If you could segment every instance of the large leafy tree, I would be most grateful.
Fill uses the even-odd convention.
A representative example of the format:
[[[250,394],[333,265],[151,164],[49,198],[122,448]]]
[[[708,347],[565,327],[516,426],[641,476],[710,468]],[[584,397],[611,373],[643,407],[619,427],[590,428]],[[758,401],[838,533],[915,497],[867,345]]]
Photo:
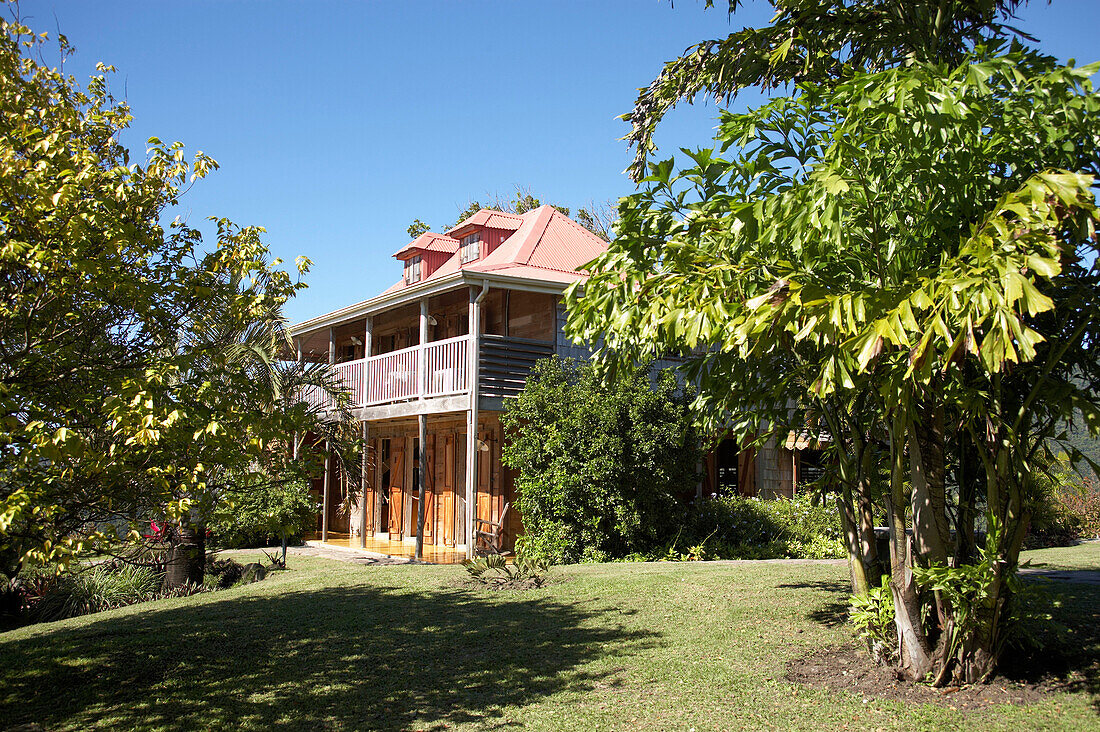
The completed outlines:
[[[914,61],[958,63],[976,43],[1021,32],[1009,24],[1015,11],[1025,0],[800,0],[771,0],[775,13],[767,27],[744,28],[723,38],[702,41],[686,49],[680,57],[666,63],[658,76],[638,93],[633,110],[622,117],[632,126],[627,138],[637,153],[629,172],[636,181],[647,174],[647,158],[655,149],[652,136],[665,115],[680,102],[692,103],[699,96],[726,103],[748,87],[772,90],[799,83],[831,84],[848,78],[856,71],[875,71]],[[743,0],[726,0],[727,10],[731,17],[743,4]],[[715,0],[706,0],[706,8],[713,8]]]
[[[1096,289],[1093,180],[1098,166],[1097,98],[1087,80],[1096,68],[1064,68],[1023,48],[979,47],[963,65],[912,62],[874,73],[850,69],[847,80],[813,83],[746,115],[724,115],[718,142],[735,156],[699,149],[680,170],[672,160],[652,165],[640,192],[621,201],[619,235],[608,253],[590,265],[594,277],[570,294],[571,332],[603,343],[619,357],[636,358],[671,348],[690,353],[691,372],[702,385],[698,405],[714,424],[738,414],[742,433],[762,435],[819,424],[833,434],[838,467],[831,482],[845,510],[856,590],[867,587],[869,513],[882,510],[890,517],[892,578],[901,669],[912,678],[979,680],[993,671],[1012,611],[1012,577],[1031,509],[1041,454],[1078,413],[1096,430]],[[987,512],[988,541],[975,547],[975,521]],[[921,604],[935,608],[926,621]]]
[[[82,90],[71,77],[40,63],[48,41],[14,20],[0,25],[0,549],[8,571],[24,560],[62,562],[142,520],[161,515],[180,528],[203,520],[232,481],[249,481],[265,467],[285,480],[287,456],[306,454],[289,446],[293,433],[321,440],[334,428],[306,405],[296,404],[298,389],[311,383],[337,388],[316,368],[278,362],[283,353],[281,307],[303,284],[272,259],[260,239],[261,231],[218,219],[216,240],[204,242],[199,231],[172,215],[189,186],[217,167],[215,161],[200,153],[188,161],[182,146],[151,139],[146,158],[136,163],[118,138],[130,121],[129,109],[110,96],[108,66]],[[63,36],[58,42],[62,57],[70,51]],[[305,271],[309,262],[300,260],[297,275]]]

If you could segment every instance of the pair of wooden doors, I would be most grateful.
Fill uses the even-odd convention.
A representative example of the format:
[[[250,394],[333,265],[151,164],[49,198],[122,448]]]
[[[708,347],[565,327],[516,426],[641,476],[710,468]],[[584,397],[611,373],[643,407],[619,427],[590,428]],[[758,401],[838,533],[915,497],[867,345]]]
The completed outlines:
[[[433,434],[428,436],[427,451],[424,537],[425,543],[454,546],[460,534],[458,523],[462,519],[464,504],[457,495],[458,485],[456,463],[456,444],[461,436],[453,434]],[[389,476],[388,529],[390,540],[398,540],[415,535],[419,498],[418,476],[421,468],[416,452],[419,446],[416,438],[395,438],[390,440],[389,459],[387,463]],[[437,452],[442,452],[442,475],[437,460]],[[412,460],[412,469],[407,471],[406,460]]]

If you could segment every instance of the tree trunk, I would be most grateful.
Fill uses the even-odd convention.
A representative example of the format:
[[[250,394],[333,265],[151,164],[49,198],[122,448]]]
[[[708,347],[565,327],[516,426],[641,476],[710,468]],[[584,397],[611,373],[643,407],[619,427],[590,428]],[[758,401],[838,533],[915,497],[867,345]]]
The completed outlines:
[[[169,549],[166,561],[163,589],[170,590],[189,585],[198,585],[203,582],[205,567],[205,532],[203,526],[180,523],[172,527],[169,533]]]
[[[921,622],[919,591],[911,571],[913,556],[906,530],[906,499],[904,483],[904,423],[896,417],[890,431],[891,445],[891,488],[887,504],[890,520],[891,589],[895,608],[895,622],[898,638],[899,673],[905,678],[911,681],[923,680],[932,670],[933,666],[930,647]]]

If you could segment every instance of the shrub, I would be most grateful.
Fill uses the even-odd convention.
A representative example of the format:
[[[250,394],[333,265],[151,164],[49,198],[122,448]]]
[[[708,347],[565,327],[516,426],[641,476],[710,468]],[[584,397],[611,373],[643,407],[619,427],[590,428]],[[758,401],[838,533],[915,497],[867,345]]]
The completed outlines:
[[[1100,488],[1093,479],[1087,478],[1079,483],[1067,477],[1049,489],[1035,507],[1028,536],[1025,544],[1027,548],[1037,548],[1069,545],[1080,539],[1100,538]]]
[[[647,365],[608,381],[601,380],[592,366],[554,358],[537,363],[520,397],[512,402],[502,419],[508,437],[503,450],[503,464],[517,470],[517,505],[523,516],[527,549],[532,555],[556,563],[605,560],[651,549],[669,541],[687,513],[677,495],[695,492],[698,440],[689,411],[690,395],[680,387],[670,372],[653,375]]]
[[[811,559],[842,558],[847,556],[842,540],[842,531],[836,506],[830,502],[816,504],[810,494],[803,494],[791,499],[764,500],[753,497],[730,496],[702,500],[696,504],[689,531],[682,542],[684,546],[696,545],[697,549],[691,558],[716,559],[806,558]]]
[[[467,560],[464,565],[472,579],[493,589],[527,589],[544,586],[550,565],[544,560],[527,556],[521,552],[516,557],[513,564],[509,565],[503,555],[490,555],[472,560]]]
[[[306,481],[275,482],[260,472],[255,479],[231,490],[226,496],[214,519],[208,526],[215,544],[227,548],[243,548],[269,546],[294,537],[300,537],[312,530],[318,508],[316,500],[310,495]]]
[[[218,559],[213,555],[207,555],[206,562],[204,584],[211,589],[224,589],[230,587],[241,579],[243,568],[239,563],[230,558]]]
[[[157,596],[162,580],[161,575],[148,567],[122,563],[106,562],[87,569],[50,576],[43,571],[28,577],[28,587],[34,588],[28,598],[28,610],[33,618],[41,622],[57,620],[101,611],[152,599]]]
[[[857,629],[859,637],[864,640],[873,658],[883,666],[892,662],[896,654],[897,636],[895,622],[895,607],[889,583],[889,576],[883,575],[880,586],[873,586],[866,595],[856,595],[851,598],[849,615],[850,619]]]

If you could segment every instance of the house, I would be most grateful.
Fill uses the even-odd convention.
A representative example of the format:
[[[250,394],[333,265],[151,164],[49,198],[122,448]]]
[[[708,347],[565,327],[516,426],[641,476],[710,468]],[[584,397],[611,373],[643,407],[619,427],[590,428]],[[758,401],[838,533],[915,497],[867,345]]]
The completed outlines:
[[[590,352],[564,338],[562,294],[569,285],[585,278],[580,268],[607,248],[604,241],[552,207],[544,206],[520,215],[483,209],[443,234],[425,233],[393,254],[403,267],[402,279],[376,297],[295,325],[291,330],[299,359],[331,362],[350,392],[370,458],[361,486],[348,486],[330,460],[315,486],[323,507],[317,523],[322,541],[347,541],[351,547],[384,548],[415,542],[421,474],[425,485],[423,544],[462,556],[469,545],[475,518],[504,523],[505,548],[510,548],[523,523],[515,504],[514,475],[501,464],[502,431],[499,418],[507,400],[519,394],[534,362],[554,354],[585,358]],[[706,460],[707,478],[698,493],[744,492],[794,493],[797,452],[781,445],[754,452],[738,450],[734,441],[724,440]],[[421,441],[425,444],[426,466],[419,463]],[[354,509],[339,510],[350,494]],[[323,399],[314,392],[305,399]]]

